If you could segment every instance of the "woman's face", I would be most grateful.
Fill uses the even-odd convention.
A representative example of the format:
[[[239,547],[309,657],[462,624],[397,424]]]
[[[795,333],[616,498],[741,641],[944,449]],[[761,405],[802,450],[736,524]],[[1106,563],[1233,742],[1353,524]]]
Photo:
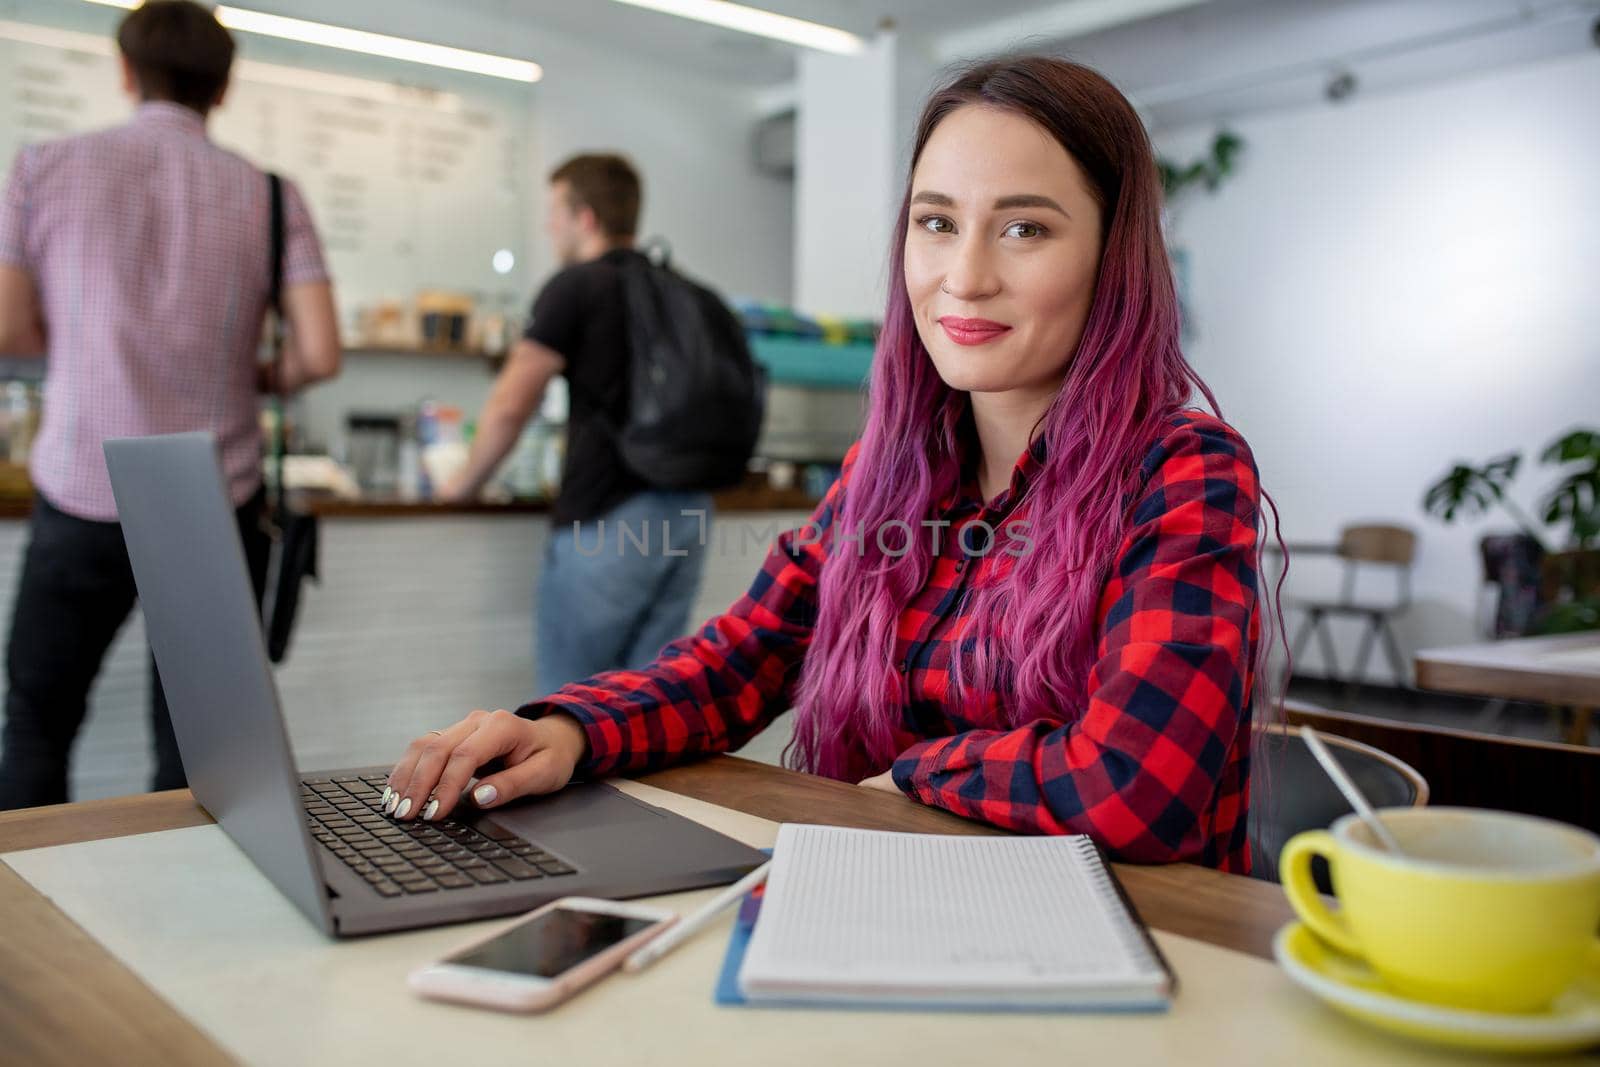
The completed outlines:
[[[904,259],[905,282],[921,338],[944,382],[954,389],[976,393],[1051,392],[1058,388],[1079,342],[1092,303],[1101,252],[1101,212],[1078,164],[1054,138],[1028,119],[988,107],[970,104],[951,113],[934,129],[914,169]]]

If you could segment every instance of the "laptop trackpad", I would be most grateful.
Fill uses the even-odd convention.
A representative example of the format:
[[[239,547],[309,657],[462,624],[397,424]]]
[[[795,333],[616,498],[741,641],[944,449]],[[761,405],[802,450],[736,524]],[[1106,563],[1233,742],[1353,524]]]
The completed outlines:
[[[661,823],[666,814],[652,807],[632,799],[605,783],[585,783],[569,787],[551,795],[516,802],[489,815],[490,820],[520,835],[553,848],[560,848],[563,840],[570,841],[593,838],[596,834]]]

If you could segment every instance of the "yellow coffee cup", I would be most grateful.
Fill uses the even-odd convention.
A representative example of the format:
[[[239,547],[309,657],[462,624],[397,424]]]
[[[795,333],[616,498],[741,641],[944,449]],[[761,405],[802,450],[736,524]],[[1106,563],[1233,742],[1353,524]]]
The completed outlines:
[[[1403,855],[1384,850],[1356,814],[1339,819],[1328,831],[1303,832],[1287,842],[1280,859],[1280,876],[1289,901],[1307,927],[1334,948],[1366,960],[1399,993],[1419,1000],[1480,1011],[1527,1012],[1543,1008],[1587,967],[1600,967],[1600,837],[1552,820],[1495,811],[1449,807],[1385,809],[1377,813],[1400,845]],[[1327,858],[1339,909],[1330,911],[1313,883],[1310,860],[1317,855]]]

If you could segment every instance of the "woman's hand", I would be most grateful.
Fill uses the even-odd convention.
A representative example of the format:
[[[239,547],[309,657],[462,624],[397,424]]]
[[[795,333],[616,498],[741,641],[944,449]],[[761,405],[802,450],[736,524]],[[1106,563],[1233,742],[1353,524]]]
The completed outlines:
[[[463,799],[462,794],[479,769],[498,758],[503,764],[503,769],[478,781],[471,798],[478,808],[496,807],[519,797],[549,793],[565,787],[588,748],[583,727],[571,716],[555,713],[536,720],[527,720],[505,710],[477,710],[445,730],[431,731],[411,743],[389,777],[384,796],[384,810],[399,820],[420,818],[431,821],[448,816]]]
[[[898,795],[904,795],[898,786],[894,783],[892,769],[870,778],[864,779],[857,784],[861,787]]]

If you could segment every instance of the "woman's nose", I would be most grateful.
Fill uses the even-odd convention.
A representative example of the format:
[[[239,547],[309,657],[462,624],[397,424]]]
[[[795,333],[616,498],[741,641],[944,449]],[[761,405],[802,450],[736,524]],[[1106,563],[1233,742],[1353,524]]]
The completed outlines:
[[[991,257],[981,241],[965,240],[953,251],[952,259],[941,283],[941,290],[959,300],[976,300],[995,295],[999,288],[999,282]]]

